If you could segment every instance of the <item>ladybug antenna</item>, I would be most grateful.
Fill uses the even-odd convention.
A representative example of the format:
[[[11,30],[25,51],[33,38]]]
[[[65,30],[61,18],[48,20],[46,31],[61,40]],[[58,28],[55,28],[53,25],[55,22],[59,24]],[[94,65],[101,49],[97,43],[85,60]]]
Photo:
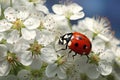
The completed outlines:
[[[64,35],[60,32],[59,33],[60,35]]]

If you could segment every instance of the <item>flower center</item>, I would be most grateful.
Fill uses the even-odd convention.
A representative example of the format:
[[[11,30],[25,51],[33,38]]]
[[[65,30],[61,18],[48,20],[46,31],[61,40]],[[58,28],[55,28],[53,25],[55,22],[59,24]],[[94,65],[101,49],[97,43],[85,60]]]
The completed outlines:
[[[39,55],[37,54],[40,54],[40,51],[43,46],[37,43],[39,42],[36,41],[32,44],[30,44],[30,47],[31,48],[27,49],[31,51],[33,55],[35,54]]]
[[[7,59],[10,64],[14,64],[17,60],[16,54],[14,53],[8,53],[7,55]]]
[[[65,56],[62,56],[58,57],[58,59],[55,63],[59,64],[57,65],[59,66],[65,63],[66,62],[66,58],[63,57]]]
[[[21,69],[22,68],[24,68],[24,66],[19,62],[17,57],[15,53],[12,53],[8,52],[7,54],[7,58],[6,56],[7,60],[11,66],[11,68],[10,73],[13,74],[17,75],[18,73]]]
[[[14,23],[13,21],[13,24],[12,28],[17,30],[20,31],[22,30],[20,29],[25,27],[23,23],[20,19],[17,19]]]
[[[92,63],[98,65],[99,60],[100,62],[99,54],[94,54],[90,56],[90,62],[88,63]]]
[[[66,18],[70,19],[70,17],[74,14],[72,12],[68,11],[66,11],[64,15],[65,15]]]

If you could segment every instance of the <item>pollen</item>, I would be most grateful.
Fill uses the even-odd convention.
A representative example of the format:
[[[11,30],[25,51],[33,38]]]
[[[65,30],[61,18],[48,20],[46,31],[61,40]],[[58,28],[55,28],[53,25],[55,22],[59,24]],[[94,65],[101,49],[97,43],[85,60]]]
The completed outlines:
[[[31,43],[31,47],[27,50],[29,50],[33,53],[31,54],[40,54],[40,49],[41,51],[42,45],[40,43],[39,45],[37,41],[35,41],[32,45]]]
[[[58,66],[64,64],[66,62],[66,58],[65,58],[62,56],[58,58],[57,62]]]
[[[8,52],[7,57],[8,62],[12,64],[13,63],[17,61],[17,58],[15,54],[13,53],[9,53]]]
[[[19,31],[22,29],[20,28],[24,28],[24,26],[23,22],[19,19],[17,19],[14,23],[13,21],[13,25],[12,28],[15,29]]]
[[[100,60],[99,56],[97,54],[93,54],[90,58],[90,63],[94,63],[94,64],[98,65],[98,63]]]

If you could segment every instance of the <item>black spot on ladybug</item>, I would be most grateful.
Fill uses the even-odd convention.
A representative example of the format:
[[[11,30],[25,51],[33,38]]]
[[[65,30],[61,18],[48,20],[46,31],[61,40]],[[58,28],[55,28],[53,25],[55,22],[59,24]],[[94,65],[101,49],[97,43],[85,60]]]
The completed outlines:
[[[74,44],[76,48],[77,47],[80,45],[77,43]]]
[[[85,45],[84,44],[83,49],[86,49],[88,47]]]

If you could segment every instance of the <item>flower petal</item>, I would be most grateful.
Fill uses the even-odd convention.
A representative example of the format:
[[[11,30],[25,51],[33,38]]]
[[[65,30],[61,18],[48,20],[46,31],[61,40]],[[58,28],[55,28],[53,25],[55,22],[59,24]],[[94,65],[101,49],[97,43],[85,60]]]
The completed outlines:
[[[65,71],[61,70],[60,66],[57,70],[57,74],[60,79],[65,79],[67,76]]]
[[[1,58],[6,56],[7,54],[7,47],[5,45],[1,44],[0,45],[0,56]]]
[[[115,56],[112,50],[108,49],[106,50],[102,53],[101,53],[99,57],[100,57],[101,60],[105,60],[107,62],[112,62],[114,60]]]
[[[48,30],[49,30],[53,31],[56,25],[55,21],[52,15],[48,15],[44,18],[43,22],[43,26]]]
[[[100,73],[98,72],[96,68],[98,68],[94,65],[90,64],[89,66],[88,64],[88,67],[86,71],[87,76],[91,79],[97,79],[100,75]]]
[[[52,10],[57,14],[59,15],[64,14],[64,11],[66,8],[64,5],[56,4],[52,6]]]
[[[98,38],[99,37],[103,40],[107,42],[111,40],[107,37],[101,34],[98,34]]]
[[[30,46],[28,41],[23,39],[24,38],[20,38],[16,43],[14,46],[14,52],[18,53],[22,51],[26,51]]]
[[[19,38],[19,32],[17,30],[13,30],[9,35],[7,39],[7,42],[12,44],[15,43],[16,43],[16,42]]]
[[[46,62],[49,63],[54,63],[57,59],[57,54],[54,53],[56,53],[52,46],[47,46],[49,47],[42,48],[41,51],[41,59]]]
[[[92,41],[92,47],[93,51],[98,53],[100,49],[103,50],[105,49],[105,42],[99,38],[94,38],[96,39]]]
[[[49,64],[46,69],[45,74],[46,72],[47,77],[54,77],[56,75],[57,71],[57,64]]]
[[[31,64],[33,60],[32,57],[32,53],[28,51],[23,51],[25,52],[20,51],[22,52],[17,55],[20,61],[23,65],[27,66]]]
[[[22,37],[26,40],[31,40],[35,38],[36,34],[36,32],[32,30],[29,30],[25,28],[22,28],[21,33],[22,31]]]
[[[1,61],[0,64],[0,76],[7,76],[9,74],[10,70],[10,66],[8,62],[6,61]]]
[[[26,21],[25,19],[24,25],[28,28],[26,29],[37,29],[35,28],[39,27],[40,23],[39,19],[30,17],[30,19],[29,17]]]
[[[112,72],[112,68],[111,64],[105,61],[100,61],[99,63],[98,70],[101,74],[105,76],[110,74]]]
[[[84,57],[78,58],[75,60],[75,65],[76,63],[75,69],[81,73],[83,73],[87,70],[88,66],[88,64],[86,62],[87,59],[86,56],[82,56]],[[79,57],[79,56],[78,55],[78,57]]]
[[[43,5],[39,4],[38,5],[37,3],[35,8],[40,11],[44,12],[46,14],[50,13],[49,12],[47,7]]]
[[[31,68],[37,70],[35,69],[39,70],[42,66],[42,62],[43,64],[42,60],[41,60],[39,55],[34,55],[33,61],[31,65],[30,66]]]
[[[15,9],[11,8],[13,7],[7,7],[9,8],[5,9],[4,13],[5,17],[8,21],[12,22],[16,21],[17,17],[16,18],[16,13]]]
[[[75,14],[74,13],[71,17],[70,15],[70,20],[76,20],[84,17],[85,16],[84,12],[80,12]]]
[[[36,31],[37,35],[36,38],[39,43],[45,46],[49,44],[54,41],[55,37],[56,36],[52,33],[50,33],[52,32],[47,30],[44,30],[40,31]],[[46,36],[47,36],[47,37],[46,38]]]
[[[6,20],[4,19],[2,20],[0,20],[0,32],[3,32],[9,30],[12,26],[13,25]]]
[[[24,70],[19,71],[17,75],[17,76],[19,79],[20,80],[30,80],[31,74],[30,76],[30,71],[25,70],[23,69]]]
[[[20,6],[17,10],[17,18],[21,19],[19,20],[24,20],[29,16],[29,12],[27,8],[24,6]]]
[[[80,11],[84,9],[79,5],[75,3],[71,3],[73,4],[68,5],[68,9],[72,12],[74,13],[78,13]]]

